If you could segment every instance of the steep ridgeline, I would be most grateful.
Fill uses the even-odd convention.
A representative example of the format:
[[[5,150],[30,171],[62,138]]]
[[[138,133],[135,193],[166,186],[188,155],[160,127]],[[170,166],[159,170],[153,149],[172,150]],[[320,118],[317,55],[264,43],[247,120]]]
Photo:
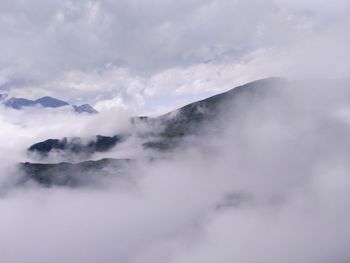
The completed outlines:
[[[86,143],[82,143],[82,139],[76,138],[69,140],[66,138],[61,140],[57,139],[52,139],[32,145],[29,149],[29,152],[35,152],[43,156],[47,156],[52,151],[67,151],[74,154],[85,154],[88,156],[95,152],[102,152],[107,151],[114,147],[118,147],[118,143],[135,135],[142,139],[144,148],[156,150],[161,152],[176,148],[181,142],[183,138],[189,135],[194,136],[201,134],[206,130],[202,127],[214,126],[218,129],[224,129],[227,122],[234,118],[233,115],[240,110],[263,101],[265,97],[278,93],[288,86],[288,82],[281,78],[269,78],[249,83],[245,85],[237,87],[231,90],[185,106],[177,110],[155,118],[143,117],[138,117],[131,119],[134,126],[133,131],[129,134],[122,137],[117,135],[111,137],[97,136],[95,140]],[[59,170],[68,164],[38,164],[24,163],[22,168],[27,176],[40,183],[46,180],[42,177],[51,177],[53,172]],[[67,165],[79,168],[82,163]],[[87,169],[93,168],[94,164],[92,163]],[[40,181],[35,174],[40,174]],[[230,120],[227,119],[227,114],[230,114]]]
[[[16,98],[14,97],[4,101],[1,103],[7,107],[8,107],[19,110],[24,108],[27,107],[31,107],[40,106],[44,108],[58,108],[66,106],[70,106],[70,104],[66,102],[52,97],[46,96],[47,97],[43,97],[36,100],[31,100],[23,98]],[[80,113],[97,113],[97,111],[92,107],[88,104],[84,104],[80,106],[73,105],[71,106],[75,112]]]
[[[221,118],[221,124],[225,125],[225,121],[233,116],[226,116],[227,114],[231,114],[244,107],[258,103],[268,96],[280,93],[280,91],[286,89],[288,85],[287,79],[279,78],[269,78],[252,82],[235,88],[228,91],[205,99],[197,102],[191,103],[177,110],[153,119],[149,119],[145,121],[162,123],[164,128],[157,138],[144,144],[145,147],[154,148],[161,150],[166,150],[175,146],[175,148],[181,138],[190,135],[197,135],[203,133],[203,127],[206,122],[210,126],[213,121],[219,121]]]

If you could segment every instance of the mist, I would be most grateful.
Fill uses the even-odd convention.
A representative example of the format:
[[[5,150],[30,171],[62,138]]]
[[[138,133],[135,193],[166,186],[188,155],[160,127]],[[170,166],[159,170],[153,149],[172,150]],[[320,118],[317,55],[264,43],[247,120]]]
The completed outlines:
[[[116,263],[231,263],[346,263],[350,262],[350,209],[347,203],[350,198],[350,96],[349,1],[291,0],[113,0],[0,1],[0,119],[0,263]],[[43,96],[50,96],[64,100],[70,105],[91,104],[99,114],[77,113],[69,106],[54,108],[24,106],[20,109],[11,108],[3,102],[11,98],[37,99]],[[42,148],[30,149],[39,143]]]
[[[79,116],[73,113],[42,112],[27,120],[28,113],[2,109],[5,113],[1,120],[1,152],[10,153],[0,159],[2,194],[0,200],[0,245],[2,252],[2,262],[216,262],[236,261],[241,262],[347,262],[350,257],[347,247],[350,240],[350,233],[347,223],[350,218],[350,212],[346,203],[349,197],[349,119],[347,83],[339,83],[330,90],[327,83],[315,86],[307,82],[290,82],[289,87],[272,94],[268,93],[248,101],[243,99],[234,105],[223,105],[219,119],[206,123],[198,136],[188,136],[182,140],[181,146],[165,154],[141,148],[126,152],[116,147],[109,152],[109,156],[138,156],[137,161],[121,176],[116,172],[102,185],[77,188],[55,187],[46,188],[38,184],[12,185],[8,178],[19,175],[14,165],[29,158],[25,150],[35,141],[49,137],[80,136],[87,137],[102,131],[98,129],[100,123],[105,123],[111,116]],[[119,121],[119,126],[107,127],[103,132],[110,135],[131,128]],[[142,140],[134,135],[127,140]]]

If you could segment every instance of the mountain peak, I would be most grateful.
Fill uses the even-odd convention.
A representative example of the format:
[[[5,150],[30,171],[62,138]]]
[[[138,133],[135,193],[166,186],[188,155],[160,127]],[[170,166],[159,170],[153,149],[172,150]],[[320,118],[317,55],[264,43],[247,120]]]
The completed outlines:
[[[73,105],[74,110],[78,113],[85,113],[83,112],[87,113],[94,114],[99,112],[95,110],[91,105],[87,104],[83,104],[79,106],[75,105]]]
[[[34,101],[35,104],[38,104],[44,107],[55,108],[56,108],[69,105],[70,104],[66,102],[49,96],[45,96],[45,97],[40,98]]]

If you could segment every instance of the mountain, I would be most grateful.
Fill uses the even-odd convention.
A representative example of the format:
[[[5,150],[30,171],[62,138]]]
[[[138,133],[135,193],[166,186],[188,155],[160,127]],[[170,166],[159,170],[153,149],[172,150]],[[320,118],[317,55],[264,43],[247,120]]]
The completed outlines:
[[[100,177],[106,177],[113,176],[117,171],[119,175],[123,172],[123,166],[133,163],[132,161],[127,159],[116,159],[107,158],[95,161],[86,161],[78,163],[73,163],[65,162],[52,164],[32,163],[27,162],[19,164],[19,169],[25,174],[18,182],[18,184],[24,184],[28,182],[34,181],[39,184],[46,187],[57,186],[75,187],[93,184],[95,185],[97,179],[104,179],[102,178],[95,178],[96,173],[98,173]],[[110,169],[106,169],[107,166]]]
[[[4,104],[6,107],[10,107],[16,109],[20,109],[24,107],[35,106],[35,102],[34,101],[22,98],[12,98],[4,102]]]
[[[40,106],[46,108],[58,108],[66,106],[70,106],[71,105],[67,102],[48,96],[46,96],[35,100],[31,100],[23,98],[17,98],[13,97],[9,99],[2,102],[6,107],[8,107],[19,110],[25,107],[29,107]],[[80,113],[97,113],[97,112],[93,107],[88,104],[84,104],[79,106],[74,105],[72,106],[75,112]]]
[[[98,135],[91,139],[86,142],[82,142],[84,141],[79,138],[71,138],[73,139],[64,138],[60,140],[58,139],[49,139],[45,141],[37,143],[29,147],[28,151],[34,153],[40,154],[42,156],[46,156],[52,151],[63,151],[68,152],[74,154],[82,154],[87,156],[92,154],[96,152],[104,152],[109,150],[115,146],[115,145],[123,140],[122,136],[118,136],[116,135],[111,137]]]
[[[171,112],[153,119],[147,119],[148,122],[154,122],[163,124],[164,129],[160,132],[158,137],[154,140],[145,143],[144,146],[150,148],[155,148],[161,150],[166,150],[172,148],[178,144],[179,140],[184,137],[190,135],[197,135],[203,132],[202,127],[204,123],[211,122],[220,118],[223,118],[222,122],[224,123],[226,119],[231,118],[228,116],[224,116],[228,111],[232,114],[243,106],[245,105],[256,104],[264,98],[273,94],[277,94],[288,87],[288,81],[282,78],[273,77],[252,82],[232,89],[226,92],[212,96],[203,100],[191,103]]]
[[[98,111],[96,111],[93,107],[88,104],[82,104],[84,105],[76,106],[78,105],[73,105],[74,110],[78,113],[85,113],[83,112],[87,113],[94,114],[98,113]]]
[[[52,97],[46,96],[47,97],[43,97],[36,100],[30,100],[22,98],[14,98],[16,97],[11,98],[4,103],[6,107],[11,107],[15,109],[21,109],[24,107],[36,106],[39,105],[43,107],[50,108],[56,108],[65,106],[70,105],[66,102]]]
[[[66,106],[70,104],[66,102],[52,97],[46,96],[41,98],[40,98],[34,101],[34,104],[37,105],[41,105],[42,107],[51,108],[56,108]]]
[[[130,120],[137,131],[139,125],[152,127],[155,126],[163,127],[159,130],[151,130],[148,134],[143,131],[140,136],[151,139],[142,145],[147,148],[153,148],[161,150],[167,150],[177,145],[179,140],[184,137],[190,135],[196,135],[202,131],[201,126],[204,122],[209,122],[217,119],[219,114],[226,111],[234,112],[235,107],[239,108],[238,106],[243,103],[248,104],[258,102],[264,96],[269,96],[269,94],[276,94],[287,87],[288,81],[282,78],[273,77],[256,81],[234,88],[226,92],[212,96],[203,100],[191,103],[173,111],[155,118],[145,117],[135,117]],[[95,152],[90,146],[82,146],[80,138],[73,138],[68,142],[67,138],[62,139],[51,139],[32,145],[28,151],[40,153],[46,155],[52,150],[68,150],[79,153],[84,151]],[[118,135],[110,136],[104,136],[98,135],[95,140],[98,146],[101,142],[104,146],[98,151],[102,152],[112,148],[119,142],[123,136]],[[87,145],[93,145],[91,140]]]
[[[219,134],[221,129],[225,129],[225,124],[235,118],[235,112],[239,115],[239,111],[243,108],[247,109],[251,105],[257,105],[264,100],[263,98],[277,94],[288,87],[288,81],[282,78],[269,78],[252,82],[235,88],[223,93],[195,102],[189,104],[176,110],[155,118],[145,117],[135,117],[131,119],[132,127],[130,134],[125,135],[103,136],[100,135],[84,144],[82,139],[78,138],[66,139],[50,139],[33,145],[29,147],[28,152],[34,152],[45,157],[49,156],[52,151],[64,153],[84,155],[88,156],[96,152],[102,153],[108,151],[114,147],[118,147],[118,143],[136,135],[144,148],[162,152],[174,149],[180,145],[183,139],[189,136],[196,136],[205,133],[204,126],[214,128],[214,134]],[[53,164],[47,163],[37,164],[26,163],[21,166],[27,176],[39,183],[50,179],[58,171],[65,173],[67,169],[79,169],[81,165],[85,172],[104,165],[108,166],[108,163],[90,163],[87,167],[84,162],[73,164]]]

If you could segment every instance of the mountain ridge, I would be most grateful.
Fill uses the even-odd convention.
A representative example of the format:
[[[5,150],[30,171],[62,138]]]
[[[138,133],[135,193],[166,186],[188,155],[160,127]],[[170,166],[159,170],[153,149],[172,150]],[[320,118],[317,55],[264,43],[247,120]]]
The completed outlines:
[[[217,120],[222,112],[234,112],[242,106],[246,107],[252,104],[258,104],[264,97],[272,94],[276,94],[288,86],[288,81],[282,78],[273,77],[248,83],[234,88],[228,91],[186,105],[180,108],[157,117],[135,117],[130,120],[135,130],[128,135],[123,135],[127,138],[131,137],[131,133],[136,134],[145,142],[141,145],[144,149],[148,149],[160,152],[169,151],[181,145],[182,139],[187,136],[195,136],[200,134],[204,123]],[[51,151],[64,151],[68,149],[79,149],[78,154],[88,150],[92,153],[97,152],[94,143],[92,149],[88,144],[84,146],[79,143],[81,139],[77,138],[69,143],[66,139],[51,139],[34,144],[27,149],[30,152],[36,152],[48,156]],[[25,162],[25,174],[37,182],[36,172],[43,176],[52,177],[52,171],[56,172],[65,166],[47,163],[35,163]],[[103,146],[98,152],[102,153],[110,150],[114,147],[118,147],[121,138],[119,134],[111,137],[106,136],[96,137],[102,139]],[[148,126],[150,131],[138,131],[138,123]],[[78,169],[80,165],[85,161],[69,165],[72,170]],[[159,129],[152,129],[152,127],[162,127]],[[64,169],[60,171],[64,172]]]
[[[75,112],[80,113],[89,113],[91,114],[98,113],[92,106],[88,104],[76,105],[72,105],[65,101],[49,96],[46,96],[33,100],[22,98],[12,97],[8,99],[5,99],[2,103],[4,106],[18,110],[20,110],[26,107],[31,107],[40,106],[44,108],[58,108],[67,106],[71,106]]]

